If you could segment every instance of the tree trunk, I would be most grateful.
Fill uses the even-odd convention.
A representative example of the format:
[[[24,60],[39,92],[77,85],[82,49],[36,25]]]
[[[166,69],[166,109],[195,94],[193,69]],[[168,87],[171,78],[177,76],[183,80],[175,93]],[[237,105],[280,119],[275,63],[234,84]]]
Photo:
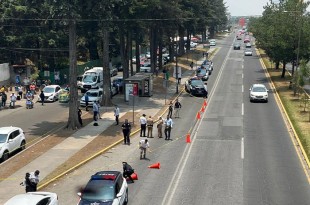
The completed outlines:
[[[191,35],[189,31],[190,30],[187,30],[187,34],[186,47],[186,51],[190,51],[191,47],[190,46],[191,39]]]
[[[285,78],[286,66],[286,62],[283,62],[283,67],[282,71],[281,78]]]
[[[180,56],[184,54],[185,53],[184,48],[184,43],[185,45],[184,40],[184,29],[183,27],[179,27],[179,38],[180,36],[178,47],[177,56]]]
[[[105,25],[101,28],[103,28],[103,92],[104,92],[102,101],[102,105],[105,106],[109,106],[113,105],[111,99],[111,81],[110,77],[109,58],[109,30],[107,25]]]
[[[294,76],[295,66],[294,60],[292,63],[292,68],[291,72],[292,76]]]
[[[275,65],[275,69],[278,70],[280,65],[280,61],[277,60]]]
[[[89,57],[90,60],[95,60],[99,59],[97,44],[97,40],[96,42],[95,39],[91,38],[93,39],[90,39],[88,43]]]
[[[121,58],[123,69],[123,79],[127,79],[129,77],[129,73],[128,58],[127,52],[126,39],[126,33],[122,27],[121,27],[119,31],[120,39],[120,52]]]
[[[138,29],[136,29],[135,40],[135,48],[136,64],[136,71],[137,73],[140,72],[140,62],[141,64],[140,59],[140,43],[139,36],[138,32],[139,33]]]
[[[156,29],[156,25],[152,25],[150,31],[150,47],[151,63],[151,73],[154,73],[156,66],[157,62],[156,61],[157,57],[156,44],[156,34],[157,30]]]
[[[162,56],[163,42],[163,29],[161,28],[159,28],[158,44],[159,52],[158,59],[159,63],[158,67],[159,65],[159,70],[162,70],[163,66],[163,62],[162,64],[163,60]]]
[[[69,116],[67,124],[67,128],[73,129],[80,128],[81,126],[78,120],[78,107],[79,109],[78,100],[78,94],[76,81],[77,77],[77,67],[76,46],[76,21],[74,20],[70,20],[69,25],[69,59],[70,63],[69,76],[70,91],[69,106]]]

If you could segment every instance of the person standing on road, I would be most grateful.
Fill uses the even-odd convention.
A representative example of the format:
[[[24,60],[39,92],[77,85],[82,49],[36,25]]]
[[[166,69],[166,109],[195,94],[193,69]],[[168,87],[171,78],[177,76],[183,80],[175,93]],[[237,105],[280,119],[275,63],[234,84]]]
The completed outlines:
[[[173,110],[173,105],[172,101],[170,101],[169,106],[168,113],[168,115],[171,119]]]
[[[163,118],[161,117],[160,117],[157,124],[158,134],[158,138],[162,138],[162,129],[164,122]]]
[[[168,116],[167,115],[167,119],[165,121],[165,140],[170,140],[171,131],[173,123],[172,119]]]
[[[42,107],[44,104],[45,96],[43,90],[42,90],[39,96],[41,101],[41,102]]]
[[[88,111],[89,99],[88,93],[86,91],[84,99],[85,101],[85,110]]]
[[[78,109],[78,120],[81,126],[83,126],[82,120],[81,115],[82,117],[82,113],[81,109]]]
[[[11,108],[15,108],[15,104],[17,99],[17,95],[16,97],[15,93],[12,93],[10,97],[10,106]]]
[[[30,173],[30,177],[29,178],[30,180],[33,184],[33,191],[37,191],[37,186],[39,182],[39,176],[40,172],[41,171],[37,170],[34,172]]]
[[[153,130],[153,127],[154,121],[150,115],[149,118],[147,120],[147,137],[149,138],[153,138],[152,134]]]
[[[22,99],[23,93],[23,89],[21,85],[19,85],[18,88],[18,94],[20,97],[20,101]]]
[[[117,126],[119,123],[119,118],[120,110],[118,106],[116,104],[115,106],[114,113],[116,124]]]
[[[148,147],[149,149],[149,144],[148,139],[144,139],[139,142],[139,147],[141,151],[140,154],[140,159],[144,158],[145,160],[146,156],[146,151]]]
[[[206,89],[206,94],[205,98],[208,98],[208,93],[207,82],[205,82],[204,85],[205,91]]]
[[[175,118],[179,118],[179,112],[182,106],[181,104],[178,100],[177,98],[174,106],[175,111],[174,116]]]
[[[7,95],[4,90],[2,93],[2,100],[1,104],[2,102],[2,107],[5,108],[7,99]]]
[[[131,176],[134,172],[134,169],[126,162],[122,162],[123,166],[123,176],[125,179],[128,178],[130,179],[133,184],[134,182],[134,181]]]
[[[131,129],[131,125],[128,121],[128,119],[125,119],[125,121],[122,126],[122,128],[124,139],[124,144],[126,144],[130,145],[130,137]]]
[[[193,71],[194,62],[193,64],[193,60],[190,64],[191,71],[192,69]]]
[[[146,125],[147,121],[145,117],[147,115],[143,114],[140,118],[139,122],[140,121],[141,128],[140,133],[140,137],[146,137],[146,132],[145,134],[146,130]]]
[[[98,120],[98,115],[99,109],[97,103],[97,102],[96,100],[93,104],[93,120],[96,121]]]

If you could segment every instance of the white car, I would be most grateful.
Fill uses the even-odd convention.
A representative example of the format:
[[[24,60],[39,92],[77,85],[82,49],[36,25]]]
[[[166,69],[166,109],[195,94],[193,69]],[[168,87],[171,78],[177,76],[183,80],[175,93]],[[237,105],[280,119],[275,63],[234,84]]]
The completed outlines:
[[[269,90],[264,86],[266,85],[260,84],[253,84],[249,90],[250,92],[249,96],[250,100],[250,102],[257,101],[263,101],[268,102],[268,92]]]
[[[247,56],[252,56],[252,50],[251,49],[247,49],[244,51],[244,55]]]
[[[140,72],[145,72],[150,73],[151,71],[151,64],[149,63],[144,63],[143,66],[140,67]]]
[[[89,99],[88,104],[88,106],[92,106],[95,101],[101,102],[103,93],[103,89],[101,88],[99,89],[94,89],[88,90],[80,100],[80,106],[86,106],[85,97],[85,95],[88,95]]]
[[[1,127],[0,130],[0,157],[1,161],[4,161],[8,159],[11,154],[19,149],[21,150],[25,149],[26,143],[26,141],[24,133],[22,129],[17,127]]]
[[[4,205],[58,205],[58,197],[56,193],[46,192],[27,192],[29,193],[21,194],[17,195],[8,200]]]
[[[98,205],[102,204],[117,205],[123,205],[128,203],[128,185],[125,178],[123,177],[121,172],[117,171],[101,171],[91,176],[91,178],[88,182],[83,191],[78,193],[78,195],[80,198],[78,205]]]
[[[196,48],[198,44],[199,43],[193,42],[191,40],[190,45],[191,48]]]
[[[81,75],[77,77],[77,85],[78,89],[81,89],[82,87],[82,83],[83,75]]]
[[[59,92],[61,89],[62,88],[58,85],[48,85],[43,88],[43,92],[45,97],[44,100],[45,102],[49,101],[47,102],[53,102],[58,100]],[[41,99],[38,95],[38,101],[41,101]]]
[[[216,40],[215,39],[211,39],[209,40],[210,46],[216,46]]]

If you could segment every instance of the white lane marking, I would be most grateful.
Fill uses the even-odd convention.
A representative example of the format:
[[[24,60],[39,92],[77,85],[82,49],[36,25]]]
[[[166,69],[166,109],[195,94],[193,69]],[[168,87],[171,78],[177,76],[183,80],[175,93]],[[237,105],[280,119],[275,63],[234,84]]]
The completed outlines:
[[[242,63],[242,69],[244,69],[244,65]]]
[[[242,72],[242,80],[244,78],[244,74]]]
[[[244,93],[244,85],[242,85],[242,93]]]
[[[184,171],[185,166],[189,157],[193,145],[196,140],[196,136],[199,128],[201,126],[202,120],[200,120],[198,125],[193,135],[192,142],[191,144],[184,149],[183,153],[176,169],[170,182],[161,204],[164,205],[171,204],[172,199],[174,196],[177,187],[178,187],[179,183]],[[219,84],[219,81],[222,74],[225,66],[226,66],[228,58],[232,50],[232,46],[231,46],[224,60],[217,77],[208,99],[209,103],[210,102],[213,96],[213,94]],[[203,119],[206,113],[206,111],[202,114],[201,118]],[[210,107],[208,106],[207,105],[206,110]]]
[[[242,138],[241,141],[241,159],[244,159],[244,138]]]
[[[244,114],[244,103],[242,103],[242,108],[241,113],[243,117]]]

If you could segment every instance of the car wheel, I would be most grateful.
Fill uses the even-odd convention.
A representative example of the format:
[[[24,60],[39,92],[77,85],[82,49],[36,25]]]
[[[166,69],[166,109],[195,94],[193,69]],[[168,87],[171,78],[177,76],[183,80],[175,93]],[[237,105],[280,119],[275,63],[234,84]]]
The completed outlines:
[[[128,204],[128,190],[126,190],[125,200],[124,201],[124,205]]]
[[[26,147],[26,142],[23,140],[20,145],[20,149],[21,151],[25,149]]]
[[[6,149],[6,151],[4,151],[2,158],[2,162],[6,161],[6,159],[7,161],[9,157],[9,153]]]

